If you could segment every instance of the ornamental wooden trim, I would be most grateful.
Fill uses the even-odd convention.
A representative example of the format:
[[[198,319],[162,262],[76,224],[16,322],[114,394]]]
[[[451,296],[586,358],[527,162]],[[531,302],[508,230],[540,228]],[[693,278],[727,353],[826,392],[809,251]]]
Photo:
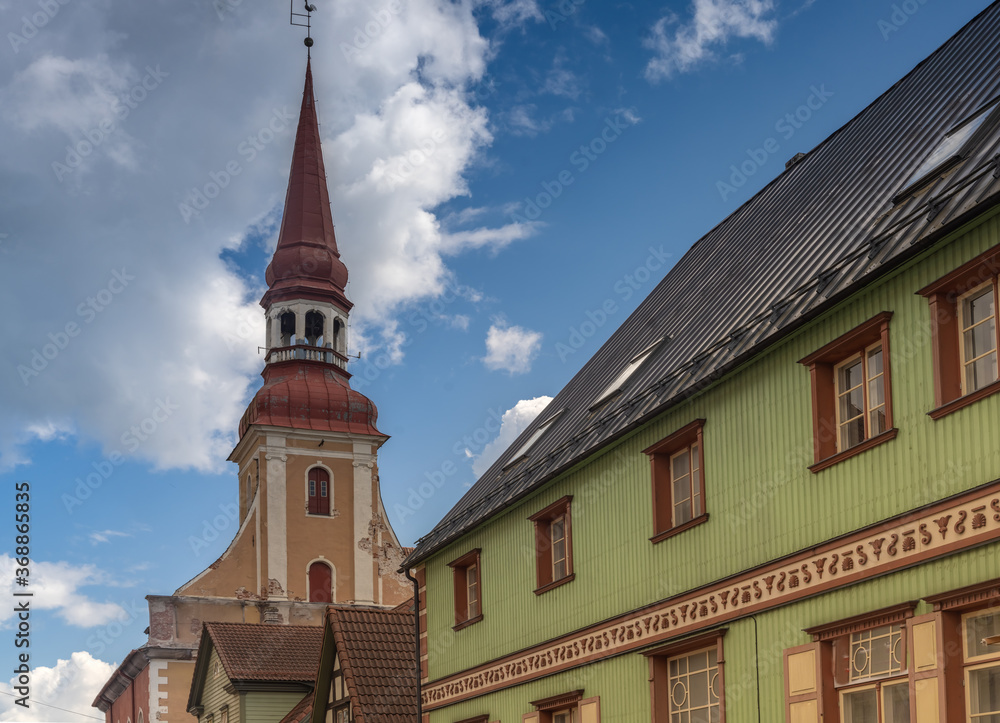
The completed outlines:
[[[814,642],[828,641],[842,636],[876,627],[893,624],[898,624],[911,617],[918,601],[908,602],[834,622],[812,627],[803,631],[812,636]]]
[[[926,602],[931,603],[935,611],[954,610],[966,607],[980,605],[991,602],[1000,602],[1000,579],[993,580],[941,594],[925,597]]]
[[[560,708],[567,705],[571,705],[580,702],[582,698],[584,690],[581,689],[561,694],[560,694],[536,701],[532,701],[530,704],[535,707],[535,711],[546,711]]]

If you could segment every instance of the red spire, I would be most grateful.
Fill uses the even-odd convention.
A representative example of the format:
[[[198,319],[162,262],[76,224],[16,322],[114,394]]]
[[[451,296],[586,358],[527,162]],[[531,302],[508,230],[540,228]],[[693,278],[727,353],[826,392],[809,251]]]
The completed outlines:
[[[348,312],[352,306],[344,294],[349,273],[340,258],[335,237],[313,93],[311,61],[307,61],[304,91],[279,238],[274,256],[266,271],[265,279],[269,287],[260,304],[266,308],[275,302],[292,299],[311,299],[333,302]]]

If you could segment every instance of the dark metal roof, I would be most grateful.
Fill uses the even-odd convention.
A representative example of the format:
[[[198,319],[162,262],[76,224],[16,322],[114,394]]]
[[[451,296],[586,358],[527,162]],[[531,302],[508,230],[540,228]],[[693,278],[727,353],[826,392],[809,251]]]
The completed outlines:
[[[691,247],[652,292],[550,404],[424,539],[403,564],[413,566],[589,455],[685,399],[845,297],[932,244],[946,232],[998,202],[1000,132],[995,111],[970,143],[973,147],[963,159],[895,205],[892,200],[949,131],[1000,93],[1000,2],[995,2],[862,112],[784,172]],[[596,398],[640,351],[663,336],[667,338],[611,401],[590,412]],[[562,409],[562,415],[517,464],[505,469],[512,455],[537,428]]]

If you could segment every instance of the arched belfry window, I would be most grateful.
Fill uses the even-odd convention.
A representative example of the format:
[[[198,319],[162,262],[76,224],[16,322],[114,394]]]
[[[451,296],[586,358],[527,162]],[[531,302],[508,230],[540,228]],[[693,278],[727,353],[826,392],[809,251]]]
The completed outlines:
[[[308,311],[305,317],[305,336],[307,345],[318,347],[322,347],[324,343],[324,332],[325,318],[323,314],[317,311]]]
[[[329,473],[322,468],[314,467],[308,472],[308,513],[316,515],[330,515],[330,500],[331,494]]]
[[[281,341],[281,347],[293,346],[296,342],[296,318],[294,313],[289,311],[281,314],[279,318]]]
[[[309,602],[333,603],[333,580],[332,569],[329,564],[321,561],[317,561],[309,565],[308,574]]]
[[[332,343],[333,349],[339,352],[343,352],[343,325],[340,319],[334,319],[333,324],[333,335]]]

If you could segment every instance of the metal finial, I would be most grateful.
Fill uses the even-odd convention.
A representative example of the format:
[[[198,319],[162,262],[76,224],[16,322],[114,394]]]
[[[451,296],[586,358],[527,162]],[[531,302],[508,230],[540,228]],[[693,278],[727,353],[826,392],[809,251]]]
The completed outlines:
[[[294,26],[307,27],[307,36],[304,40],[304,43],[307,48],[311,48],[314,42],[311,36],[311,13],[317,10],[316,6],[305,0],[304,5],[305,12],[295,12],[294,7],[295,0],[290,0],[290,24]],[[301,18],[305,18],[305,22],[301,22]]]

